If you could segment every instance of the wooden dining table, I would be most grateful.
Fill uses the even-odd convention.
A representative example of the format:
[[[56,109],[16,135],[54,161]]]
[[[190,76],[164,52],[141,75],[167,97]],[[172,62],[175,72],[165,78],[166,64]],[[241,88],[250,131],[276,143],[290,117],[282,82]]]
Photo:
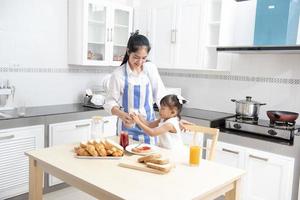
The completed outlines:
[[[245,172],[240,169],[234,168],[203,159],[197,167],[188,166],[188,158],[183,158],[171,159],[175,167],[168,174],[157,174],[125,168],[119,166],[120,162],[132,159],[132,154],[127,153],[120,159],[80,159],[75,157],[74,148],[77,144],[69,144],[30,151],[25,153],[29,158],[29,200],[42,200],[43,172],[46,172],[62,180],[70,185],[99,199],[110,200],[118,199],[139,200],[156,200],[160,199],[164,200],[207,199],[213,199],[221,195],[225,195],[225,200],[236,200],[240,199],[240,190],[241,178]],[[157,148],[163,155],[171,155],[169,150]]]

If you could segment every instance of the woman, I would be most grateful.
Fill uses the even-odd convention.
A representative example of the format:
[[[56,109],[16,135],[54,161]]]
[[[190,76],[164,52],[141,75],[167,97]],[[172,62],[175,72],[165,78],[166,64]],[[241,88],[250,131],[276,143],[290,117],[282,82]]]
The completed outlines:
[[[129,133],[135,141],[136,140],[151,144],[157,144],[156,137],[152,137],[144,133],[142,129],[139,126],[135,125],[133,120],[129,113],[132,112],[138,113],[144,116],[146,120],[153,121],[155,118],[153,107],[153,103],[155,102],[159,105],[160,100],[166,93],[164,85],[159,74],[156,66],[146,60],[151,48],[148,40],[145,36],[141,35],[136,31],[129,39],[127,45],[127,50],[120,68],[118,68],[113,72],[109,82],[108,94],[104,106],[105,110],[113,115],[117,115],[122,121],[121,128]]]

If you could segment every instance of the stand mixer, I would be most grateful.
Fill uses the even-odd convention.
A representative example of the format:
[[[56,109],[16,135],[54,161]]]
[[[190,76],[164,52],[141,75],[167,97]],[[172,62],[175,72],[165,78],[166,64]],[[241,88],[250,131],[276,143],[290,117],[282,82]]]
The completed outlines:
[[[9,80],[0,80],[0,110],[7,110],[14,109],[14,107],[12,106],[14,98],[15,91],[15,87],[11,85],[10,86]]]

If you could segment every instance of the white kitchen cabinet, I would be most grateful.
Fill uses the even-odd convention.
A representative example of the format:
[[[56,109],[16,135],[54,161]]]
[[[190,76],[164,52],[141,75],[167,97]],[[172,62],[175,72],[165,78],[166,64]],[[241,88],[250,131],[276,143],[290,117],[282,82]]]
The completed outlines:
[[[223,164],[231,166],[240,168],[246,170],[246,175],[242,179],[242,199],[247,200],[266,200],[273,199],[271,200],[291,199],[293,178],[294,158],[289,157],[266,152],[262,151],[222,142],[217,142],[217,148],[216,157],[215,161]],[[210,140],[207,141],[208,145],[210,144]]]
[[[38,125],[36,126],[22,127],[18,128],[8,129],[4,129],[0,130],[0,199],[4,199],[24,193],[28,192],[29,184],[29,164],[28,157],[24,153],[24,152],[33,150],[41,148],[44,148],[44,125]]]
[[[52,124],[49,125],[49,146],[62,145],[62,144],[77,143],[91,139],[91,121],[92,120],[88,119],[87,120],[83,120],[67,122]],[[62,181],[53,176],[49,175],[49,185],[52,186],[56,184],[62,183]],[[72,149],[69,150],[72,151]]]
[[[122,5],[110,3],[109,1],[99,0],[73,0],[69,2],[69,38],[68,51],[69,57],[68,63],[72,65],[104,66],[116,66],[120,64],[126,51],[127,42],[131,32],[132,32],[133,8]]]
[[[202,5],[201,1],[193,0],[181,1],[177,0],[175,1],[168,0],[164,1],[141,1],[141,5],[135,6],[135,18],[134,29],[138,29],[147,36],[148,36],[153,49],[150,53],[150,59],[160,68],[196,68],[200,66],[201,62],[201,54],[200,50],[201,42],[200,40],[201,36],[201,23]],[[194,17],[193,21],[197,26],[190,27],[190,19]]]
[[[164,1],[156,4],[152,7],[151,18],[151,37],[150,39],[154,49],[151,55],[154,63],[161,68],[174,68],[197,69],[201,68],[202,63],[203,31],[203,13],[204,7],[202,1],[192,0],[181,1],[177,0],[178,1]]]
[[[293,176],[294,164],[294,159],[284,156],[280,156],[278,155],[252,149],[247,149],[246,156],[245,164],[247,173],[245,186],[246,196],[248,200],[252,200],[261,199],[266,200],[270,199],[274,200],[291,199],[292,191]]]

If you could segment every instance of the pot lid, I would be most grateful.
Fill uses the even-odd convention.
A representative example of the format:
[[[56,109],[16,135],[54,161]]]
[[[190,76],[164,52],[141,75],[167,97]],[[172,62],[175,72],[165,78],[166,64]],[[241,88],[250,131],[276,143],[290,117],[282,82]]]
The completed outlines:
[[[255,101],[253,101],[251,96],[246,96],[246,99],[242,100],[236,100],[237,103],[246,104],[263,105],[265,104]]]

